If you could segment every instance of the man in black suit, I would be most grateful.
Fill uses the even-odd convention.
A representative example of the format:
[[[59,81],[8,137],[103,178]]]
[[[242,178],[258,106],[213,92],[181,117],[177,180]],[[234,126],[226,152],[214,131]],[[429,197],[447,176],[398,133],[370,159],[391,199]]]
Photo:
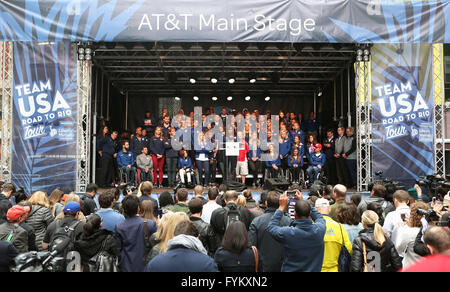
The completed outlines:
[[[341,126],[342,127],[338,127],[338,137],[336,137],[335,142],[335,151],[334,155],[336,168],[337,179],[337,183],[342,185],[349,186],[349,177],[347,167],[345,163],[345,158],[341,155],[345,154],[344,149],[346,138],[344,134],[345,132],[345,128]]]
[[[327,178],[328,178],[328,184],[335,185],[337,182],[336,175],[335,156],[334,158],[335,150],[335,141],[334,132],[332,129],[328,129],[326,134],[327,136],[323,141],[322,146],[323,144],[323,152],[326,156],[326,162],[324,168],[325,173]]]

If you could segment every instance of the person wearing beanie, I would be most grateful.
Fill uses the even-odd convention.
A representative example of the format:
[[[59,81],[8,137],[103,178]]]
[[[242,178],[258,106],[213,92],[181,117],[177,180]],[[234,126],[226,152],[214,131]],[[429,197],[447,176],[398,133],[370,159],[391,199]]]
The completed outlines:
[[[19,253],[23,253],[28,251],[29,246],[28,241],[28,234],[26,230],[20,226],[26,219],[30,211],[30,207],[24,207],[16,205],[8,210],[6,217],[7,221],[0,225],[0,240],[8,242],[12,244],[16,248]]]
[[[408,194],[416,201],[420,200],[419,199],[417,190],[415,188],[411,188],[407,190]]]
[[[365,268],[370,271],[373,267],[367,266],[366,267],[364,258],[371,252],[375,252],[380,255],[380,261],[378,266],[377,264],[374,271],[383,272],[395,272],[402,268],[402,259],[398,254],[393,243],[386,235],[379,223],[379,216],[374,211],[368,210],[362,214],[362,224],[364,228],[359,234],[359,235],[353,242],[351,264],[351,272],[362,272]]]

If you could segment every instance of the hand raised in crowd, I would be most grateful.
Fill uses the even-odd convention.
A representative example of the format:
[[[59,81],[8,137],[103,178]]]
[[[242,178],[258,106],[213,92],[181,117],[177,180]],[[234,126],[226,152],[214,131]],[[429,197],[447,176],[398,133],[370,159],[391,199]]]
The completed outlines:
[[[288,205],[289,201],[289,199],[287,194],[286,192],[282,194],[279,199],[279,210],[283,212],[285,211]]]
[[[422,197],[422,191],[421,187],[417,184],[415,184],[414,186],[415,190],[416,188],[417,194],[419,198]]]

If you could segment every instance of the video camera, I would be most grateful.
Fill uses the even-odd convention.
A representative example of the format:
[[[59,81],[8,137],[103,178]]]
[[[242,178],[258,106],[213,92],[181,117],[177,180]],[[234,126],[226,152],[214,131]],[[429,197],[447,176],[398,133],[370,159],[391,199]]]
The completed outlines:
[[[448,176],[444,177],[441,177],[443,176],[436,174],[432,174],[434,175],[421,176],[416,180],[416,184],[427,189],[429,193],[427,194],[437,197],[439,193],[448,193],[450,190],[450,183],[449,178]]]
[[[431,209],[427,210],[422,209],[418,209],[416,213],[422,216],[425,216],[425,219],[428,221],[426,222],[439,221],[439,218],[435,211]]]
[[[380,170],[375,172],[375,174],[377,178],[376,179],[371,181],[368,186],[370,191],[372,189],[375,184],[382,184],[386,189],[387,195],[395,193],[395,191],[400,190],[406,190],[406,186],[405,186],[401,183],[399,181],[395,181],[391,179],[382,177],[383,173],[384,172]]]
[[[133,192],[137,190],[137,188],[131,183],[124,183],[119,185],[115,186],[118,188],[119,188],[120,191],[125,194],[129,192]]]

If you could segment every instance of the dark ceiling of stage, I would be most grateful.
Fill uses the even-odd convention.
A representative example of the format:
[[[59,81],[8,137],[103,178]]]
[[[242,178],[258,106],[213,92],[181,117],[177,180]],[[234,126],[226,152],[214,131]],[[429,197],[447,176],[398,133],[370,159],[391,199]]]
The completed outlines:
[[[331,44],[247,43],[95,43],[95,49],[94,64],[99,68],[113,85],[123,91],[128,91],[133,94],[150,94],[154,96],[158,96],[222,94],[264,94],[268,92],[273,95],[311,95],[316,91],[329,85],[354,62],[356,47],[352,44]],[[210,80],[213,76],[219,81],[213,85]],[[235,78],[236,82],[232,84],[228,83],[228,78]],[[190,78],[196,78],[196,84],[190,84]],[[252,84],[248,81],[252,78],[257,78],[256,82]]]

